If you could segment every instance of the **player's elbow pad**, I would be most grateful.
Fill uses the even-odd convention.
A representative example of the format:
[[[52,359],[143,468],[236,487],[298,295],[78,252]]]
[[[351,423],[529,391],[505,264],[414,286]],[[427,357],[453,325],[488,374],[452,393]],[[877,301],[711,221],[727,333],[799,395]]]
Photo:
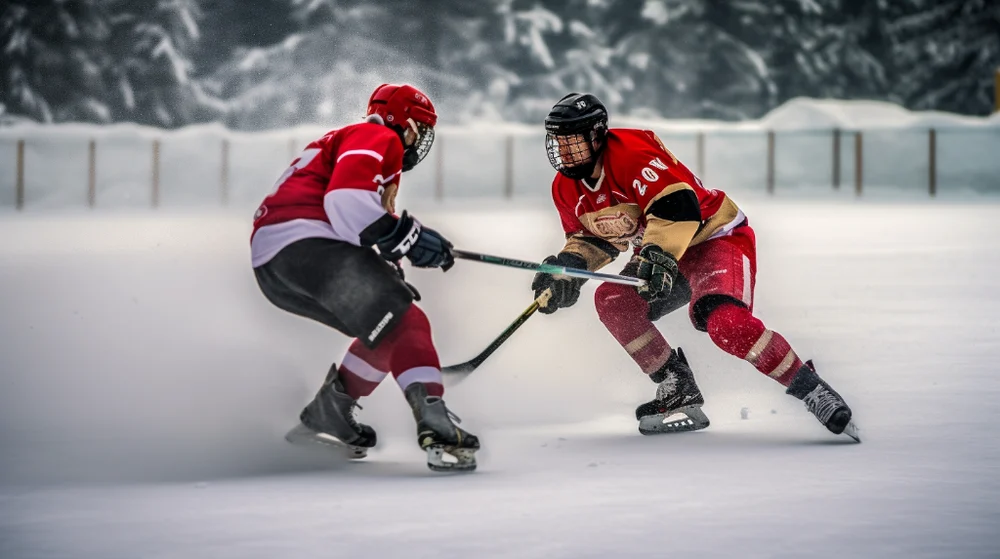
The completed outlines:
[[[688,221],[700,222],[702,218],[698,198],[694,191],[689,189],[683,189],[671,193],[658,199],[647,209],[646,214],[654,217],[673,222],[684,222]]]

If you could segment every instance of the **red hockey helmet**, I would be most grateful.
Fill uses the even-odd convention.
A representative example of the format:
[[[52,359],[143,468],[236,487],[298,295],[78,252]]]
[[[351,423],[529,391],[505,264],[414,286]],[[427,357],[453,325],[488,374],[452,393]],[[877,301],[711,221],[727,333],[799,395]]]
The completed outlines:
[[[437,115],[433,105],[427,96],[411,85],[382,84],[375,89],[368,102],[368,115],[378,115],[385,124],[397,130],[402,138],[406,129],[411,129],[416,135],[416,142],[404,148],[403,171],[411,169],[427,155],[434,140],[434,127],[437,121]]]

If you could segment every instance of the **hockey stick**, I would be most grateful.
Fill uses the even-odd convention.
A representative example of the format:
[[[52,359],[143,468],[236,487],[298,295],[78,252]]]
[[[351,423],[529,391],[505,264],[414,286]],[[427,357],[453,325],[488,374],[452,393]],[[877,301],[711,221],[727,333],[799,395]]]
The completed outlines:
[[[473,252],[453,249],[452,254],[457,258],[476,261],[503,266],[558,275],[563,275],[586,279],[594,279],[607,282],[636,286],[645,285],[645,280],[632,277],[596,272],[575,268],[547,264],[543,264],[503,257],[489,255]]]
[[[508,339],[522,325],[542,306],[546,304],[552,294],[550,289],[546,289],[532,303],[516,320],[512,323],[484,350],[478,355],[471,360],[463,363],[442,368],[442,373],[453,373],[468,374],[475,370],[480,365]]]

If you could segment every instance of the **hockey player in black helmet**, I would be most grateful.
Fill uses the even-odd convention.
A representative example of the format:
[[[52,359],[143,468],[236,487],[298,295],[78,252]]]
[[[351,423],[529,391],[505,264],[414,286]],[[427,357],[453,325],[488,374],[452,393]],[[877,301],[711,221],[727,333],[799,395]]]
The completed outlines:
[[[700,430],[710,425],[701,408],[705,402],[683,350],[671,346],[652,322],[687,304],[693,327],[706,333],[721,350],[742,359],[787,388],[785,392],[804,402],[808,410],[832,432],[859,439],[852,420],[852,412],[842,397],[819,377],[811,361],[802,361],[782,334],[767,328],[753,313],[756,272],[756,239],[746,215],[725,192],[707,188],[650,130],[608,128],[608,110],[595,95],[571,92],[556,103],[545,120],[547,156],[557,173],[551,188],[567,241],[559,253],[545,258],[544,263],[595,271],[612,262],[621,252],[632,251],[632,258],[620,273],[645,280],[637,287],[606,282],[596,288],[595,303],[599,318],[619,344],[657,386],[655,398],[635,409],[642,434]],[[532,283],[536,299],[547,290],[552,294],[539,311],[547,314],[576,303],[584,280],[538,272]]]
[[[546,149],[550,163],[559,172],[568,177],[575,179],[582,179],[593,174],[597,161],[600,156],[608,129],[608,113],[604,105],[593,95],[572,93],[559,100],[545,119],[546,139]]]

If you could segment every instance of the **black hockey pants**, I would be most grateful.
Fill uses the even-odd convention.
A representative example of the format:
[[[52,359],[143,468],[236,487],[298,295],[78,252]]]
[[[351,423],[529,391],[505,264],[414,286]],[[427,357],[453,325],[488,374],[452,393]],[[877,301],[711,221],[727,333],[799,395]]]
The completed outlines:
[[[254,270],[259,287],[269,301],[285,311],[320,322],[349,336],[359,338],[368,348],[373,348],[394,328],[413,301],[413,294],[392,266],[373,250],[344,242],[321,238],[309,238],[297,241],[285,247],[272,259]]]

